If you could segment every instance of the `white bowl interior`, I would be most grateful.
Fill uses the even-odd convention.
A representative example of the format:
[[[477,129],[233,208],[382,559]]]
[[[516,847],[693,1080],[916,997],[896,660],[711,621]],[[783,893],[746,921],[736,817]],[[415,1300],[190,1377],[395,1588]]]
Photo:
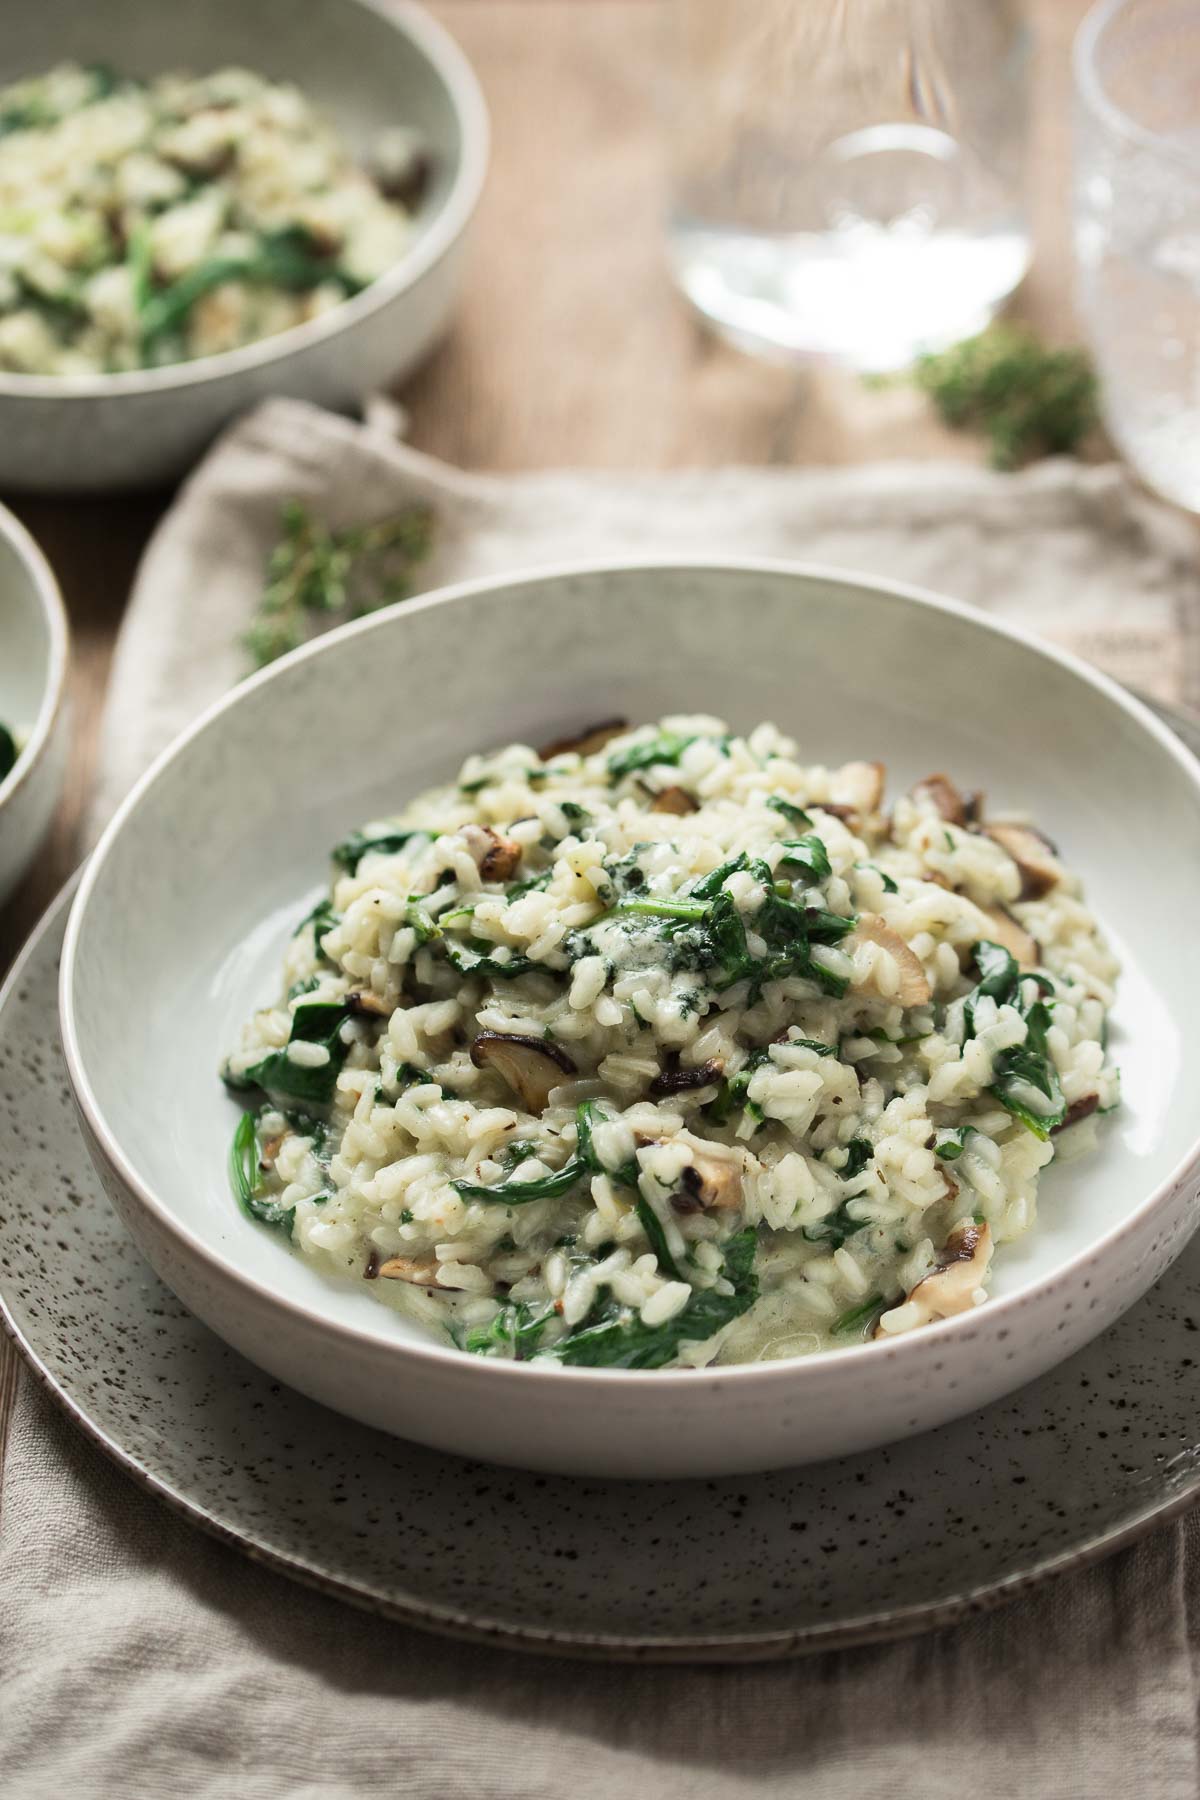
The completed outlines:
[[[236,63],[275,79],[295,82],[333,118],[356,153],[363,156],[381,129],[401,122],[418,128],[430,146],[435,161],[417,221],[418,233],[432,219],[453,183],[461,153],[460,132],[452,98],[437,68],[413,40],[397,30],[414,12],[403,4],[380,9],[346,0],[194,0],[186,5],[162,5],[153,0],[103,0],[103,4],[81,5],[78,0],[39,0],[8,9],[0,42],[0,84],[43,71],[64,60],[104,64],[120,74],[148,76],[179,68],[203,73]]]
[[[1038,1229],[997,1256],[996,1294],[1014,1294],[1057,1270],[1121,1223],[1189,1152],[1198,1129],[1192,1099],[1200,1087],[1200,961],[1189,904],[1200,855],[1200,788],[1192,761],[1146,712],[1069,664],[989,627],[976,615],[822,573],[712,567],[608,570],[515,580],[506,586],[394,609],[337,635],[244,687],[158,768],[103,844],[77,903],[77,937],[67,993],[83,1072],[99,1113],[135,1176],[215,1255],[297,1303],[390,1338],[418,1335],[356,1284],[340,1290],[239,1214],[226,1187],[225,1154],[238,1111],[217,1080],[217,1066],[245,1017],[277,994],[282,945],[325,879],[327,850],[351,826],[394,809],[416,790],[453,775],[466,752],[515,739],[533,743],[614,713],[641,722],[671,711],[714,711],[742,729],[768,718],[797,737],[805,760],[884,759],[891,792],[938,768],[1002,806],[1028,806],[1077,871],[1125,963],[1111,1039],[1124,1077],[1124,1107],[1101,1125],[1101,1152],[1046,1172]]]
[[[0,722],[27,740],[34,732],[49,701],[53,667],[52,633],[46,606],[35,579],[16,542],[0,528]],[[8,783],[0,781],[0,799]]]

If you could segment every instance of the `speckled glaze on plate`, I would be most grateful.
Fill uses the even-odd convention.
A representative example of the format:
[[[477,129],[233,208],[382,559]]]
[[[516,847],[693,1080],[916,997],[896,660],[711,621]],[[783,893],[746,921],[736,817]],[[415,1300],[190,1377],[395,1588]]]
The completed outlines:
[[[63,1067],[53,996],[69,891],[50,910],[0,996],[0,1296],[6,1325],[37,1375],[86,1432],[122,1467],[204,1529],[290,1576],[411,1625],[528,1650],[607,1660],[749,1661],[892,1637],[940,1626],[1123,1545],[1200,1497],[1200,1240],[1195,1237],[1158,1285],[1107,1333],[1031,1388],[938,1432],[846,1461],[765,1475],[657,1484],[568,1479],[487,1467],[399,1442],[313,1404],[252,1367],[190,1316],[144,1264],[109,1207],[79,1135]],[[1199,749],[1200,731],[1178,716],[1170,721]]]

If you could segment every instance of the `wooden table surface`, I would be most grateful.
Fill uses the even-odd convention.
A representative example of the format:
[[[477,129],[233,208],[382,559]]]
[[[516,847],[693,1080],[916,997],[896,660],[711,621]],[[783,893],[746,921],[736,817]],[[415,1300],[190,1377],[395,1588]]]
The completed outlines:
[[[942,431],[909,392],[870,392],[846,375],[808,378],[753,362],[715,343],[692,322],[665,273],[662,255],[663,170],[655,112],[661,13],[653,0],[436,0],[432,8],[464,46],[483,82],[494,120],[493,165],[475,239],[472,278],[450,339],[403,392],[415,445],[466,467],[500,469],[546,466],[647,467],[729,463],[841,463],[878,457],[978,454],[972,443]],[[78,822],[88,789],[111,652],[137,559],[170,494],[158,492],[110,499],[5,496],[42,543],[64,589],[73,629],[73,750],[67,790],[51,837],[24,886],[0,914],[0,973],[79,857]],[[1052,338],[1072,336],[1067,208],[1070,38],[1087,0],[1027,0],[1036,38],[1032,204],[1038,255],[1018,308]]]

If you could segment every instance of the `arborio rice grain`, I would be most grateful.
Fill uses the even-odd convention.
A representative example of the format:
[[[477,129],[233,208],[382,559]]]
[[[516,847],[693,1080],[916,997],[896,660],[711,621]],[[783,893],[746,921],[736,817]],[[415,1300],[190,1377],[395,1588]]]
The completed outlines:
[[[222,1073],[247,1106],[233,1144],[233,1184],[245,1208],[327,1269],[372,1282],[374,1292],[462,1350],[498,1357],[639,1369],[773,1358],[900,1334],[985,1301],[993,1249],[1035,1227],[1039,1171],[1118,1102],[1118,1077],[1103,1048],[1117,965],[1058,852],[1028,823],[985,818],[983,801],[937,773],[883,811],[883,765],[807,766],[771,724],[739,738],[713,717],[669,717],[656,726],[599,730],[542,754],[524,744],[468,759],[456,785],[419,796],[395,819],[368,825],[335,848],[332,889],[298,927],[285,959],[285,997],[252,1019]]]

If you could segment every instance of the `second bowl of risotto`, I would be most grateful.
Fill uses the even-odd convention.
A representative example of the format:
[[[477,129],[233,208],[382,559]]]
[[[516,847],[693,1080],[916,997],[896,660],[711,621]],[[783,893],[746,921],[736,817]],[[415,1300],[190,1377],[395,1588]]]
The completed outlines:
[[[372,0],[315,0],[298,30],[295,9],[279,0],[223,1],[177,14],[129,0],[96,11],[52,0],[14,18],[0,57],[0,480],[23,487],[100,488],[167,479],[179,473],[229,417],[268,392],[347,407],[412,367],[444,327],[459,280],[463,237],[482,182],[487,152],[487,114],[469,66],[449,38],[418,7],[377,7]]]
[[[1196,765],[1146,712],[1100,677],[950,604],[885,585],[763,565],[571,570],[435,595],[332,636],[244,685],[162,760],[116,819],[83,879],[64,955],[64,1032],[72,1078],[101,1173],[135,1237],[183,1299],[241,1349],[308,1393],[403,1435],[504,1462],[611,1474],[692,1474],[815,1459],[935,1425],[1030,1378],[1088,1340],[1151,1282],[1191,1230],[1198,1152],[1185,1106],[1200,969],[1178,928],[1200,830]],[[160,1044],[111,1027],[136,988],[154,992]],[[308,729],[328,700],[349,693],[333,735]]]

